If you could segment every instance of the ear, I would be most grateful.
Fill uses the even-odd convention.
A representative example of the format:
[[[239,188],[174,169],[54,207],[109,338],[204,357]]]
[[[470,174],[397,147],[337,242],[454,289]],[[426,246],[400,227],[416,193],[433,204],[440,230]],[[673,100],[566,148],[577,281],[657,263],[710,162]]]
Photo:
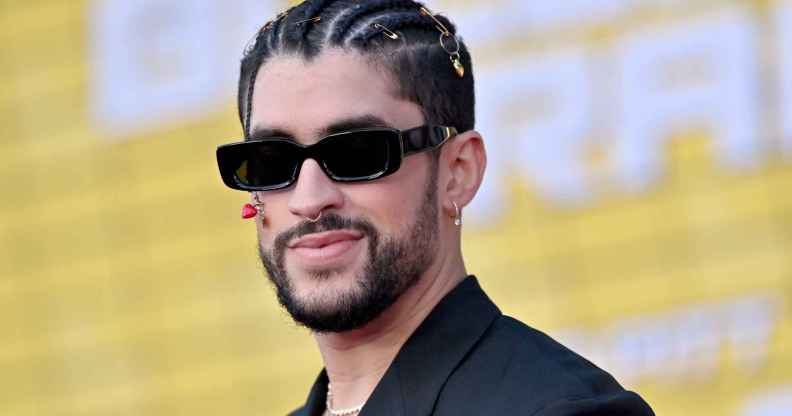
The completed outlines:
[[[455,203],[461,208],[469,204],[477,192],[482,182],[486,168],[487,160],[485,147],[481,134],[474,130],[469,130],[454,137],[444,145],[440,160],[443,172],[440,177],[440,191],[442,208],[450,218],[456,215]]]

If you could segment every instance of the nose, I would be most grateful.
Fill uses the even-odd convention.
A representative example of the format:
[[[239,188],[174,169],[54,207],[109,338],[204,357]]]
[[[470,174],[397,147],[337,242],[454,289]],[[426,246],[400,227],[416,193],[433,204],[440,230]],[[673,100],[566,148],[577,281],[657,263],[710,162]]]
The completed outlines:
[[[343,205],[344,197],[337,184],[326,175],[316,161],[309,158],[304,161],[301,167],[298,179],[295,184],[290,197],[288,207],[290,212],[295,215],[308,219],[313,219],[318,218],[321,213],[328,209],[339,209]]]

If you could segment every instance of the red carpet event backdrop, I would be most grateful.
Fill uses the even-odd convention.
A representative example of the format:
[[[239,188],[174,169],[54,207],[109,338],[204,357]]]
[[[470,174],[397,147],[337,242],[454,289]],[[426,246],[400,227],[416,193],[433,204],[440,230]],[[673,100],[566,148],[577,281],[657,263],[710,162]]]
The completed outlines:
[[[639,390],[660,416],[791,416],[792,410],[792,1],[665,0],[429,1],[431,9],[452,15],[473,52],[477,82],[477,126],[485,138],[490,158],[487,180],[474,205],[467,208],[464,242],[467,264],[506,312],[553,335],[612,373],[629,388]],[[245,195],[224,188],[215,168],[214,148],[240,138],[233,96],[241,51],[257,28],[289,2],[273,0],[32,0],[0,0],[0,156],[0,329],[0,415],[196,415],[283,414],[301,402],[321,363],[312,339],[279,309],[256,256],[254,226],[238,218]]]

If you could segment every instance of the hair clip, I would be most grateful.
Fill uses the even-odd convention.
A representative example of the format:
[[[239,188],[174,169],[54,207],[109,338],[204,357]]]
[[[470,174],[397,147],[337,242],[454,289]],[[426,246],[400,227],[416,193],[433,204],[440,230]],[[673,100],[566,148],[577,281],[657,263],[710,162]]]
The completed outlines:
[[[308,22],[312,22],[317,23],[321,21],[321,16],[316,16],[311,18],[296,22],[297,23],[293,23],[297,26],[299,26],[303,24]]]
[[[435,17],[433,13],[427,8],[423,5],[420,9],[421,14],[432,18],[436,24],[437,29],[445,36],[451,36],[451,32],[447,29],[441,21]]]
[[[440,32],[439,42],[444,51],[448,53],[453,66],[458,76],[462,78],[465,72],[465,68],[461,61],[459,52],[460,48],[459,42],[456,36],[450,32],[446,26],[428,9],[424,5],[420,9],[420,13],[425,16],[432,18],[436,25],[436,27]],[[446,38],[453,39],[453,45],[449,46],[446,42]]]
[[[382,31],[384,35],[393,40],[395,40],[399,39],[399,35],[379,23],[373,23],[372,26],[374,29],[378,29]]]

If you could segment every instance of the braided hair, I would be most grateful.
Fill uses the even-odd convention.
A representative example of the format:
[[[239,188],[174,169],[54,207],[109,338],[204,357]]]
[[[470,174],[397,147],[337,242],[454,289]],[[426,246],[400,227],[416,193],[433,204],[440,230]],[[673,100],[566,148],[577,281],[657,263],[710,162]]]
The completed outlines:
[[[466,69],[462,77],[458,76],[452,67],[448,53],[440,44],[441,33],[432,17],[420,13],[421,3],[410,0],[308,0],[282,13],[262,27],[250,46],[246,49],[242,60],[238,88],[238,107],[240,121],[247,137],[250,133],[251,100],[258,71],[272,56],[298,54],[308,63],[326,48],[341,48],[358,52],[390,74],[396,85],[398,97],[415,103],[421,108],[426,122],[432,124],[454,126],[460,131],[471,130],[474,125],[474,92],[471,59],[465,43],[459,40],[459,58]],[[457,36],[455,27],[445,16],[434,15],[453,36]],[[382,27],[399,34],[399,39],[393,40],[384,35]]]

